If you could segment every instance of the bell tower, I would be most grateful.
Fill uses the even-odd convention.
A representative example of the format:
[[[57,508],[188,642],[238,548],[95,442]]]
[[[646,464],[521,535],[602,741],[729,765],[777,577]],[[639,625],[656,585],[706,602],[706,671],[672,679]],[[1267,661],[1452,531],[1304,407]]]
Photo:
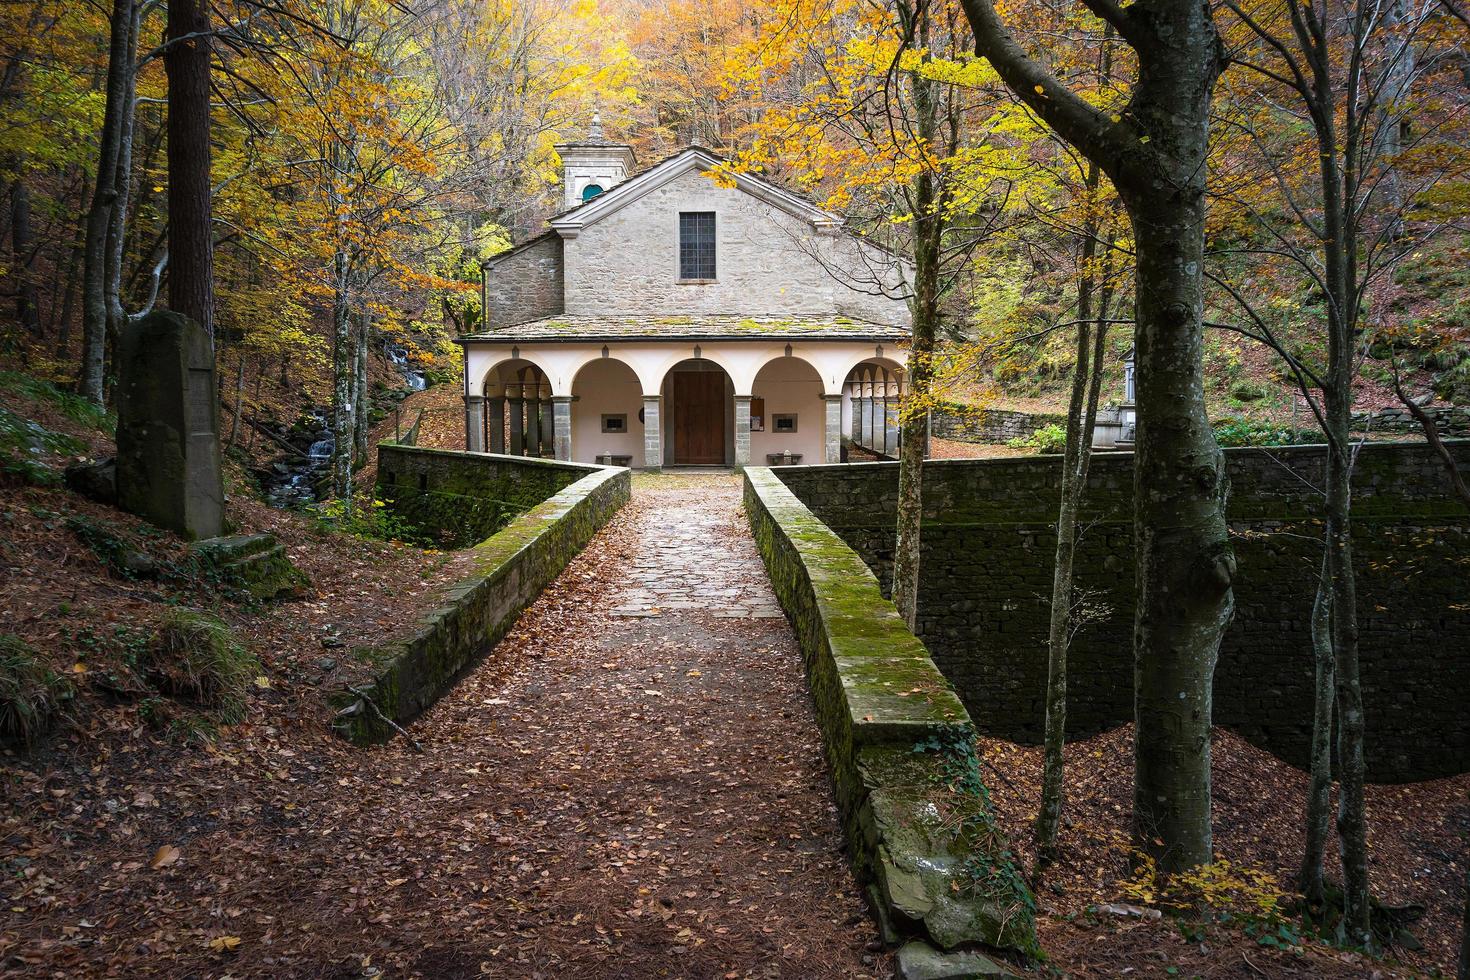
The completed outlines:
[[[563,208],[570,209],[587,202],[626,179],[637,163],[631,145],[612,142],[606,139],[603,133],[599,112],[595,111],[586,140],[554,146],[562,160]]]

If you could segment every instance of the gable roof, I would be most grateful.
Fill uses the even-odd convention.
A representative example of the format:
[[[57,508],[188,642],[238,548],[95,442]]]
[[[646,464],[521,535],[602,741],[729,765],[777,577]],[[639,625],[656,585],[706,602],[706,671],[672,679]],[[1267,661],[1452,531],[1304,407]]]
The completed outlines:
[[[718,154],[702,147],[691,146],[616,185],[586,203],[555,216],[549,222],[552,229],[564,238],[574,238],[582,228],[600,221],[679,177],[692,172],[707,172],[720,167],[727,162]],[[735,173],[729,175],[737,189],[819,228],[838,229],[845,223],[842,216],[822,208],[797,194],[750,174]]]

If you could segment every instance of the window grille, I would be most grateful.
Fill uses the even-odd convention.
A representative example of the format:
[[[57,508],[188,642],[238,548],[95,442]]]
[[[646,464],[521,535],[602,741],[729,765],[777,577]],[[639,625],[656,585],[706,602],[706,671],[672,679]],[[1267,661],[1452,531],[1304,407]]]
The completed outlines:
[[[716,275],[715,244],[715,212],[681,212],[679,216],[679,277],[683,280],[713,280]]]

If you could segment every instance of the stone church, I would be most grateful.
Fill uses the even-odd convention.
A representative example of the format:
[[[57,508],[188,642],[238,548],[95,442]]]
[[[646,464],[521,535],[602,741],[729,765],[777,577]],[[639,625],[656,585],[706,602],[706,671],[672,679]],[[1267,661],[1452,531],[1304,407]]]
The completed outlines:
[[[460,338],[465,352],[466,447],[472,450],[659,469],[665,466],[733,466],[840,461],[853,444],[868,454],[891,455],[896,446],[896,412],[909,333],[905,266],[898,258],[845,230],[843,218],[767,181],[741,174],[718,183],[708,175],[723,162],[712,152],[694,146],[639,172],[631,147],[606,140],[595,120],[587,140],[557,147],[563,162],[564,211],[550,219],[548,230],[483,264],[484,331]]]

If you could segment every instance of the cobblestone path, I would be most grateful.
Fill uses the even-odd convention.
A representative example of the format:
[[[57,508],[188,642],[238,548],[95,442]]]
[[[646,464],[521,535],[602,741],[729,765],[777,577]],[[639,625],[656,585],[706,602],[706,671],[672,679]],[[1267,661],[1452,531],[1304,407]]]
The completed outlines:
[[[481,668],[415,728],[432,756],[453,750],[458,766],[478,769],[473,800],[455,809],[491,814],[487,836],[494,842],[482,880],[504,909],[497,927],[476,925],[482,947],[470,957],[501,976],[596,977],[856,977],[886,974],[886,959],[866,951],[874,935],[852,881],[794,637],[776,602],[740,509],[740,482],[730,475],[636,476],[633,501],[567,570]]]

